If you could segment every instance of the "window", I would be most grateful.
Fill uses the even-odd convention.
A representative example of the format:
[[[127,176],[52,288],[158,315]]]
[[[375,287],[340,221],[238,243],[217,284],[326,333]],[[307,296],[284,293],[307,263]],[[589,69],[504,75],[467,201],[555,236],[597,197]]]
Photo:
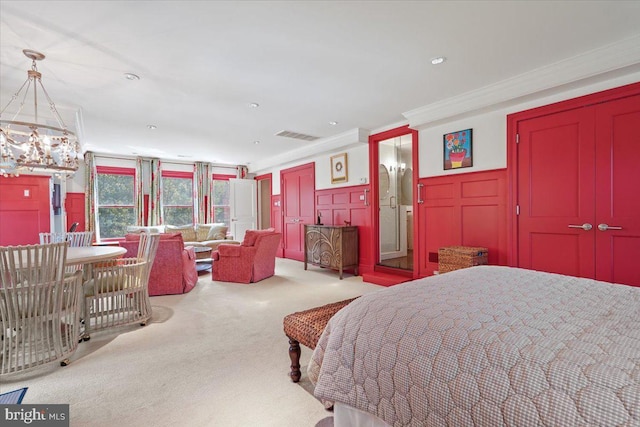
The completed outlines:
[[[220,175],[214,174],[212,183],[213,187],[213,222],[218,223],[223,223],[229,226],[230,224],[230,188],[229,179],[236,177],[233,175]]]
[[[193,173],[186,172],[166,171],[162,171],[162,182],[163,186],[162,195],[162,204],[164,223],[166,224],[180,226],[193,224],[193,207],[194,203],[193,190]]]
[[[97,166],[97,180],[98,184],[97,195],[97,209],[99,228],[99,239],[121,237],[125,235],[127,226],[134,225],[136,221],[134,201],[134,188],[135,169],[131,168],[103,167]]]

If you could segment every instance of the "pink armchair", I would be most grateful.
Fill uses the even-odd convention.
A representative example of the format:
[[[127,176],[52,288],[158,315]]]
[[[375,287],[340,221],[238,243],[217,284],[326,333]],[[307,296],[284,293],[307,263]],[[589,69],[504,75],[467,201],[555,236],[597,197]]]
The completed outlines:
[[[181,233],[160,234],[160,240],[150,275],[148,289],[151,296],[187,293],[195,287],[198,277],[196,269],[194,248],[190,246],[184,247],[183,239]],[[126,257],[136,256],[140,234],[127,234],[124,241],[120,242],[121,246],[127,249]]]
[[[248,230],[241,245],[220,244],[212,254],[212,276],[213,280],[230,282],[247,283],[257,282],[274,275],[276,254],[282,235],[271,229],[266,230]]]

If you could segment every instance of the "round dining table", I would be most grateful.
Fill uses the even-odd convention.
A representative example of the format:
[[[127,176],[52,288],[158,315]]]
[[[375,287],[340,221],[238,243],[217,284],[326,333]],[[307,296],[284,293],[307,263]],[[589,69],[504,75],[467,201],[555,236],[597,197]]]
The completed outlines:
[[[68,247],[67,252],[66,265],[87,264],[117,258],[127,252],[126,248],[115,246],[87,246],[85,247]]]

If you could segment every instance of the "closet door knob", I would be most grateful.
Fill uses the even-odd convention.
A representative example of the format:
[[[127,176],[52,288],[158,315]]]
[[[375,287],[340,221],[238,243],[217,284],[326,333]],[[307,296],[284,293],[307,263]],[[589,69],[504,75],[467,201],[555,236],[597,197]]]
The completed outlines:
[[[609,226],[606,224],[603,223],[598,225],[598,229],[601,231],[614,230],[622,230],[622,227],[618,226]]]
[[[589,223],[585,223],[581,225],[568,225],[569,228],[579,228],[584,230],[587,231],[591,230],[594,227]]]

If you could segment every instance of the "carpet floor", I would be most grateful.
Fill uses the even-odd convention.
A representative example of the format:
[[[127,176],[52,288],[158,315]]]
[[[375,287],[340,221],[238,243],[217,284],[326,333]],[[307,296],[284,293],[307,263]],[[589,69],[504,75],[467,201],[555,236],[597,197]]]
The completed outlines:
[[[283,332],[282,320],[286,314],[380,290],[380,286],[363,282],[361,277],[347,275],[340,281],[337,273],[311,266],[305,272],[301,262],[277,258],[275,276],[250,285],[212,281],[209,272],[200,276],[197,286],[188,294],[152,297],[153,319],[146,327],[134,326],[92,334],[91,340],[80,344],[69,366],[49,365],[21,374],[0,378],[0,393],[24,387],[29,387],[22,404],[70,404],[70,426],[111,427],[143,426],[306,427],[328,427],[333,425],[333,417],[314,396],[306,371],[312,350],[302,346],[301,367],[303,378],[296,385],[289,380],[288,340]]]

